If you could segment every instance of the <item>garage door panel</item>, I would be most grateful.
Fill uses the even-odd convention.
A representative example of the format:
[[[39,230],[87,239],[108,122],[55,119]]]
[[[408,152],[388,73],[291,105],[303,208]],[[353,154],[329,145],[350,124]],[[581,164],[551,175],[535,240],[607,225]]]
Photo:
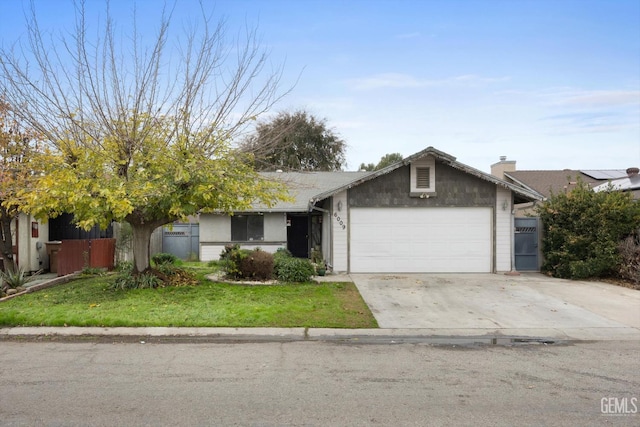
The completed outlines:
[[[352,272],[491,272],[491,208],[431,208],[427,209],[407,208],[352,208],[350,214],[350,268]]]

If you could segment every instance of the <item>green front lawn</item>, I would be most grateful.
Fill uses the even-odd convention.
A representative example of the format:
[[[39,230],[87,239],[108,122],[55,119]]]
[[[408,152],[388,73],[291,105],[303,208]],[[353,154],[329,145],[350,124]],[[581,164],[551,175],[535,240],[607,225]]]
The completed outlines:
[[[353,283],[289,284],[270,286],[251,286],[212,282],[203,278],[198,286],[118,291],[111,290],[108,285],[115,279],[114,275],[78,279],[66,284],[28,294],[0,303],[0,326],[94,326],[113,327],[118,326],[139,327],[143,326],[186,327],[316,327],[339,328],[377,328],[377,324]],[[202,278],[204,269],[197,268],[199,274]]]

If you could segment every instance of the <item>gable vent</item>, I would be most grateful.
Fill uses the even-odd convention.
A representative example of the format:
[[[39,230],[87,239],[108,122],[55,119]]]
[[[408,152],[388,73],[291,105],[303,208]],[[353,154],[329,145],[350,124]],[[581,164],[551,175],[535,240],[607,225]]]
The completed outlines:
[[[416,188],[430,188],[430,167],[416,167]]]

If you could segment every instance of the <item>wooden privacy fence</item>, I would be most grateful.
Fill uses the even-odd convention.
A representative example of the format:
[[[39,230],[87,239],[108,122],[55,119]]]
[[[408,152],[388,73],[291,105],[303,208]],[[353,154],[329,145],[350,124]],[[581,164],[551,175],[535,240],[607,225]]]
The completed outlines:
[[[115,242],[117,241],[113,238],[104,238],[100,239],[68,240],[63,240],[55,257],[51,257],[50,261],[57,263],[57,266],[50,266],[52,271],[57,267],[57,275],[61,276],[82,270],[86,267],[97,268],[106,268],[110,270],[114,268]]]

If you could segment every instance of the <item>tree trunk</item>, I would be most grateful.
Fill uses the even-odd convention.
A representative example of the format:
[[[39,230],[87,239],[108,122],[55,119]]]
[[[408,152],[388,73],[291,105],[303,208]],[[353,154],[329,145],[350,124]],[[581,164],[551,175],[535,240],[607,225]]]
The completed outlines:
[[[145,223],[139,224],[131,223],[133,238],[133,274],[141,273],[150,267],[150,239],[153,232],[159,225],[155,223]]]
[[[0,234],[1,239],[0,246],[0,253],[2,257],[4,270],[12,272],[16,270],[16,267],[13,252],[13,246],[11,230],[11,225],[12,219],[2,208],[0,211],[0,221],[1,225]]]

